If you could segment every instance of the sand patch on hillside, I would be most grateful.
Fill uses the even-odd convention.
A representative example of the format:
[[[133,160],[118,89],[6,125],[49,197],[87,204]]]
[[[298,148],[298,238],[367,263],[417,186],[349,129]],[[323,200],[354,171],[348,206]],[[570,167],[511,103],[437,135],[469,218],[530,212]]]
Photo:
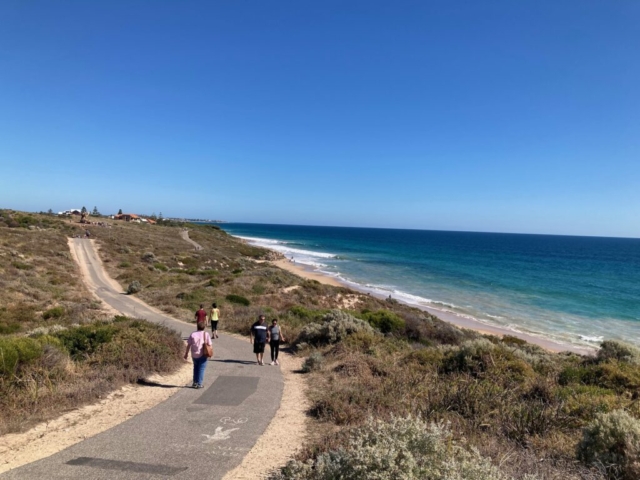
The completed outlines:
[[[281,368],[284,381],[284,389],[279,409],[265,431],[245,457],[240,465],[226,474],[222,480],[254,480],[268,477],[268,473],[286,464],[301,448],[307,436],[308,418],[306,412],[310,405],[309,401],[306,395],[306,381],[305,376],[299,373],[304,359],[281,351],[280,358],[281,365],[267,368]]]
[[[345,286],[337,280],[329,276],[318,273],[285,259],[270,262],[275,266],[288,271],[308,280],[315,280],[321,283],[340,287]]]
[[[147,381],[176,386],[172,388],[156,388],[137,385],[128,385],[112,393],[95,404],[84,406],[48,422],[42,423],[23,433],[11,434],[0,437],[0,474],[7,471],[49,456],[117,425],[142,412],[164,401],[184,386],[191,383],[193,370],[192,364],[187,362],[174,374],[162,376],[158,375],[150,376]]]

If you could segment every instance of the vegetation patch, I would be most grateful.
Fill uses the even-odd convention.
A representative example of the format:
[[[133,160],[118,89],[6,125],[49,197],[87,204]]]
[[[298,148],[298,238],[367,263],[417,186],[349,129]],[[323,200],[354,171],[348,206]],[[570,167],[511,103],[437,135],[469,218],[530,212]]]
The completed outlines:
[[[270,480],[331,480],[340,478],[363,479],[449,480],[453,479],[468,480],[507,480],[507,476],[502,474],[487,458],[483,458],[475,449],[466,447],[455,442],[452,433],[445,424],[427,424],[421,420],[410,416],[403,418],[395,418],[385,421],[370,418],[360,427],[354,429],[345,434],[342,443],[344,447],[323,452],[311,461],[291,461],[279,472],[271,476]],[[527,476],[528,480],[535,480],[535,476]]]
[[[52,319],[58,319],[64,316],[66,312],[65,308],[62,306],[57,306],[52,308],[51,308],[43,312],[43,319],[47,320]]]
[[[181,363],[183,344],[178,334],[164,327],[151,324],[145,321],[118,317],[112,322],[101,321],[80,326],[68,328],[48,334],[37,334],[27,337],[0,337],[0,434],[26,428],[37,421],[50,418],[63,411],[94,400],[125,383],[133,383],[153,373],[167,373],[175,370]]]
[[[251,304],[250,300],[243,296],[234,294],[230,294],[225,297],[227,301],[240,305],[248,306]]]

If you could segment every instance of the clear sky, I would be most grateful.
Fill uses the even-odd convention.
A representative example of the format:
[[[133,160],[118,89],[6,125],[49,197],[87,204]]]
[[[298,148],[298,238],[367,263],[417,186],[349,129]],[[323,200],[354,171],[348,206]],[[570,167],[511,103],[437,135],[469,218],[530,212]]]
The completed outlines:
[[[640,2],[636,0],[373,1],[323,0],[134,1],[40,1],[2,0],[0,10],[0,206],[33,211],[96,205],[103,214],[124,211],[251,222],[626,236],[640,237]]]

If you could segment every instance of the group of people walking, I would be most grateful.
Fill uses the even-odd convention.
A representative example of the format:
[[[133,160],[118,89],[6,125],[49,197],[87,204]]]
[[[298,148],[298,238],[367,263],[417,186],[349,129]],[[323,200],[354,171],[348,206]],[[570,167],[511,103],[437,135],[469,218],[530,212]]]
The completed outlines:
[[[252,325],[250,332],[250,340],[253,345],[253,351],[256,355],[257,365],[264,365],[263,357],[266,344],[269,342],[271,354],[271,365],[279,365],[278,357],[280,344],[285,341],[284,335],[277,319],[272,319],[272,324],[268,326],[264,315],[260,315],[257,322]]]
[[[193,388],[202,388],[207,360],[213,356],[212,340],[218,338],[218,326],[220,311],[214,302],[209,313],[204,308],[203,303],[195,314],[197,330],[191,334],[188,340],[184,357],[186,361],[190,352],[193,362]],[[256,356],[257,365],[264,365],[263,358],[266,344],[270,344],[271,358],[271,365],[279,365],[278,357],[280,344],[285,341],[284,334],[277,319],[273,319],[271,325],[267,325],[265,315],[259,315],[258,319],[250,328],[250,341],[253,345],[253,351]],[[207,325],[211,325],[211,336],[206,330]]]

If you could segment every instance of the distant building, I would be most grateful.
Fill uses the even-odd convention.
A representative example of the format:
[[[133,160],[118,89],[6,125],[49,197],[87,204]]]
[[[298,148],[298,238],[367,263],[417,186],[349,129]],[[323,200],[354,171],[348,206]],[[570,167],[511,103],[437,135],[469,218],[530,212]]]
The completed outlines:
[[[128,222],[140,222],[141,220],[140,216],[130,213],[125,214],[123,213],[124,214],[119,214],[114,216],[114,219],[118,220],[122,220]]]
[[[58,212],[58,215],[80,215],[81,213],[81,209],[69,209],[64,211]]]

